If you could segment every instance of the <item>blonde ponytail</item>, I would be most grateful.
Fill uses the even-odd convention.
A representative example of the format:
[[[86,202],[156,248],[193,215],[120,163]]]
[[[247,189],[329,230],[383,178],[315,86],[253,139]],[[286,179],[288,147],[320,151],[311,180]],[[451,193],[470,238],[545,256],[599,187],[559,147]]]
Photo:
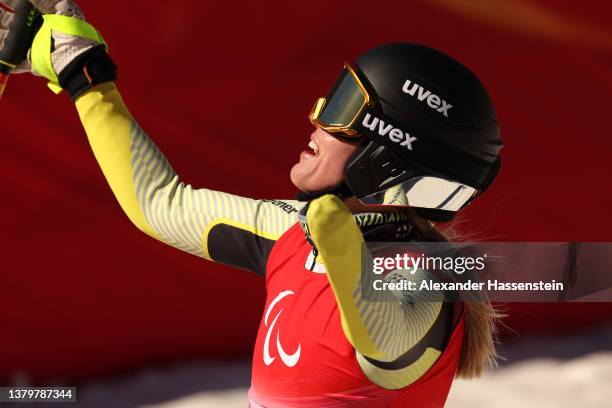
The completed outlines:
[[[467,379],[476,378],[480,376],[485,368],[492,368],[497,366],[498,355],[496,348],[496,338],[499,321],[503,316],[487,301],[480,302],[468,302],[464,303],[464,319],[465,323],[464,336],[460,360],[457,372],[457,377]]]

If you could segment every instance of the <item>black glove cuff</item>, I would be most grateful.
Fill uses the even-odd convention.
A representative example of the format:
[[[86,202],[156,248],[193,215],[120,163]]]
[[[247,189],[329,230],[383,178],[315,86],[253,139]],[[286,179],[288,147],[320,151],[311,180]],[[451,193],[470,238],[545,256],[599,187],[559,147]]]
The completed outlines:
[[[106,51],[105,46],[100,45],[88,50],[77,57],[67,66],[62,70],[58,76],[60,86],[68,92],[73,101],[84,93],[97,85],[107,82],[114,82],[117,78],[117,67],[109,56]]]

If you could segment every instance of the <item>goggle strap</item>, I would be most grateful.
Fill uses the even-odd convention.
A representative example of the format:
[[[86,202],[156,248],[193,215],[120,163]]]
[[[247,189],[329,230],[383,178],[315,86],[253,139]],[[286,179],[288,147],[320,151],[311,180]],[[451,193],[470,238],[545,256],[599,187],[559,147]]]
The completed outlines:
[[[362,111],[353,126],[358,133],[366,136],[376,143],[393,148],[395,152],[407,159],[425,163],[430,167],[436,170],[448,173],[457,174],[457,181],[479,188],[486,184],[491,172],[494,171],[495,163],[489,163],[469,155],[457,149],[438,143],[405,125],[401,124],[367,105]],[[404,149],[398,149],[399,145]]]

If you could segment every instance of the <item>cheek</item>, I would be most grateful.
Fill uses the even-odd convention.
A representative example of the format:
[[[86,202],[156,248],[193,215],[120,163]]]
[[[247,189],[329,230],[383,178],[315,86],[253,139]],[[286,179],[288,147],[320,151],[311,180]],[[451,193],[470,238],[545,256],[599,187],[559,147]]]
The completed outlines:
[[[330,149],[328,156],[330,157],[325,157],[329,162],[330,168],[334,168],[343,172],[345,166],[348,161],[358,148],[358,144],[343,142],[334,145],[334,150]]]
[[[353,152],[346,149],[341,149],[331,154],[323,156],[318,170],[321,174],[321,177],[327,178],[329,183],[338,184],[343,178],[345,165]]]

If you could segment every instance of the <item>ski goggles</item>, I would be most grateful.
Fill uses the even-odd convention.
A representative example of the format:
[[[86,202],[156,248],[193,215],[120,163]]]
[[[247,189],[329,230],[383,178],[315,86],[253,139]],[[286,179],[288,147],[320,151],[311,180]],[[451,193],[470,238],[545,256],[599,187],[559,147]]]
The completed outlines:
[[[330,92],[327,97],[319,97],[309,115],[311,123],[329,133],[348,138],[356,138],[361,137],[353,127],[362,112],[367,105],[371,105],[370,96],[353,68],[346,62],[343,71]]]

